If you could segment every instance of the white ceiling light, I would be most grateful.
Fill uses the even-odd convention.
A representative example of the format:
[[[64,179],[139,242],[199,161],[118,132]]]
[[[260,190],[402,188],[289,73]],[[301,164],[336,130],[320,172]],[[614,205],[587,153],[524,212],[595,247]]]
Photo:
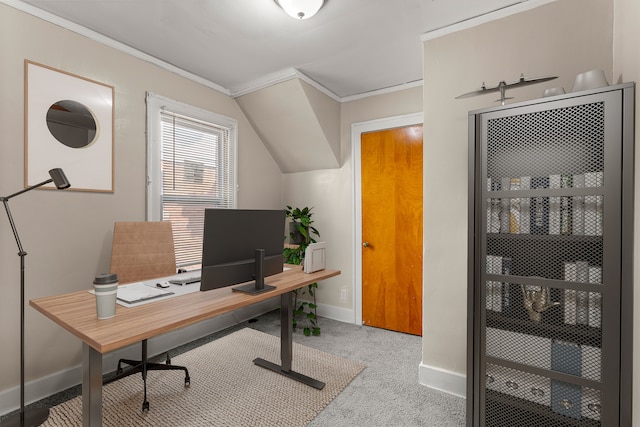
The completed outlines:
[[[307,19],[315,15],[324,4],[324,0],[274,0],[287,14],[296,19]]]

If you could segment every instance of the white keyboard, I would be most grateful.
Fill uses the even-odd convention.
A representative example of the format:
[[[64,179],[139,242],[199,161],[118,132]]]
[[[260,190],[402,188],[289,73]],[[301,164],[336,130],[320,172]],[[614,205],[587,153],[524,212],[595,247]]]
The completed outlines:
[[[181,273],[175,276],[168,280],[169,283],[182,286],[201,282],[201,270],[194,270],[185,273]]]

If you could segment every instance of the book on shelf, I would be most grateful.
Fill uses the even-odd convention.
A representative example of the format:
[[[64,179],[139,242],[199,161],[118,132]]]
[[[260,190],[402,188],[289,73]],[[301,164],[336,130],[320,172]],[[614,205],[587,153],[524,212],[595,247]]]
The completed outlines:
[[[588,325],[595,328],[601,328],[602,308],[602,294],[599,292],[588,292],[588,298],[589,310]]]
[[[545,235],[549,234],[549,197],[536,196],[530,199],[530,233],[537,235]],[[549,177],[532,177],[530,183],[531,189],[545,189],[549,188]]]
[[[514,197],[510,199],[510,219],[509,223],[510,227],[510,234],[520,234],[520,198]],[[509,187],[510,191],[516,191],[520,190],[520,177],[510,178],[510,185]]]
[[[514,305],[513,296],[514,298],[514,289],[512,289],[512,284],[503,281],[502,286],[502,312],[509,313],[513,311]],[[508,257],[502,257],[501,262],[501,266],[502,268],[501,273],[504,275],[512,275],[512,258]]]
[[[585,208],[585,196],[573,196],[572,201],[572,234],[577,235],[585,235],[585,226],[584,222],[585,218],[584,212]],[[573,176],[573,188],[585,188],[585,174],[577,174]]]
[[[531,221],[530,208],[531,202],[529,197],[520,198],[520,234],[531,234],[530,225]],[[524,176],[520,178],[520,190],[531,190],[531,176]]]
[[[493,286],[492,281],[487,280],[485,283],[485,309],[488,310],[492,310],[493,292]]]
[[[553,339],[551,343],[551,369],[554,371],[568,374],[576,376],[582,376],[582,349],[579,344]]]
[[[596,225],[597,219],[596,209],[598,196],[590,194],[584,196],[584,235],[597,235],[598,226]],[[593,188],[597,187],[597,172],[587,172],[583,175],[585,176],[584,185],[587,188]]]
[[[562,198],[558,196],[549,197],[549,223],[548,234],[552,235],[556,235],[560,234],[561,228],[560,224],[561,222],[561,202]],[[554,175],[549,175],[549,189],[561,189],[561,175],[558,174]]]
[[[506,197],[501,198],[500,221],[500,233],[510,234],[510,199]],[[504,191],[510,189],[510,178],[504,176],[501,180],[501,190]]]
[[[557,380],[551,379],[551,410],[569,417],[580,419],[582,412],[582,387],[578,385],[572,384]],[[580,377],[582,376],[582,347],[576,344],[559,340],[553,340],[551,344],[551,370]]]
[[[564,323],[569,324],[576,324],[576,293],[575,289],[564,289]],[[564,262],[564,281],[576,282],[577,277],[576,272],[576,262]]]
[[[498,281],[492,281],[492,310],[498,312],[502,312],[502,305],[503,291],[502,282]],[[492,255],[491,258],[491,266],[490,266],[492,274],[502,274],[502,256]]]
[[[572,198],[568,196],[561,196],[560,199],[560,234],[565,235],[570,235],[572,232]],[[560,188],[572,188],[572,175],[566,174],[562,174],[560,177],[560,181],[561,183]]]
[[[597,236],[603,235],[603,222],[604,196],[598,195],[596,198],[596,217],[595,222],[596,230],[595,232]],[[596,172],[596,183],[598,187],[603,187],[603,173],[603,171]]]
[[[490,200],[490,220],[489,225],[488,232],[493,233],[499,233],[501,224],[500,216],[501,210],[501,199],[493,197]],[[499,191],[501,188],[501,183],[497,181],[493,180],[491,183],[491,191]]]
[[[493,292],[493,282],[490,280],[485,280],[485,310],[492,310]],[[487,254],[486,259],[486,264],[485,269],[486,273],[491,273],[491,256]]]
[[[602,284],[602,267],[598,266],[589,266],[589,283],[596,284]]]
[[[486,298],[485,305],[487,310],[498,311],[498,312],[502,311],[502,287],[501,282],[493,280],[486,280]],[[486,272],[489,274],[501,274],[501,269],[502,257],[495,255],[487,255],[486,268]]]
[[[597,328],[601,328],[602,310],[602,294],[598,292],[589,292],[589,326]],[[602,284],[602,267],[598,266],[588,266],[588,282],[594,284]]]
[[[491,204],[492,200],[489,196],[486,200],[486,227],[487,233],[491,233]],[[488,176],[487,181],[487,187],[486,189],[488,193],[491,191],[491,186],[492,178]]]
[[[576,290],[576,324],[589,325],[589,300],[588,291]],[[589,271],[588,262],[584,261],[576,261],[576,282],[587,283],[589,279]]]

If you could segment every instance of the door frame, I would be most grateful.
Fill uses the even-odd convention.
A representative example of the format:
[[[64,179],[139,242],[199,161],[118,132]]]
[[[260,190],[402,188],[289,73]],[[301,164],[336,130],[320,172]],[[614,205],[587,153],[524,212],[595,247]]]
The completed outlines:
[[[354,206],[353,231],[354,251],[353,258],[354,262],[353,269],[353,287],[352,291],[353,299],[353,304],[352,308],[355,316],[355,324],[362,325],[362,250],[361,246],[362,238],[361,179],[361,135],[364,133],[409,126],[414,125],[422,125],[424,121],[423,112],[409,114],[362,122],[353,123],[351,127],[352,143],[353,175],[353,182]]]

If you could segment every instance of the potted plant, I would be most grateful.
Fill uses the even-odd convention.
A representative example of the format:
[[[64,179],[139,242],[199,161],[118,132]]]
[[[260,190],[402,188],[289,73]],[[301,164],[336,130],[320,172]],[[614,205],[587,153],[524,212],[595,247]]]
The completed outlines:
[[[305,251],[309,244],[316,242],[315,237],[320,237],[318,230],[312,226],[312,208],[304,207],[303,209],[287,206],[285,210],[286,217],[291,219],[289,232],[290,244],[285,247],[283,253],[285,263],[300,265],[303,263]],[[303,330],[304,336],[316,336],[320,335],[320,328],[317,323],[317,307],[315,294],[318,284],[313,282],[304,289],[302,288],[295,291],[293,326],[295,330],[298,325],[298,318],[306,319],[309,324],[304,326]],[[301,298],[308,294],[313,299],[312,302]]]

